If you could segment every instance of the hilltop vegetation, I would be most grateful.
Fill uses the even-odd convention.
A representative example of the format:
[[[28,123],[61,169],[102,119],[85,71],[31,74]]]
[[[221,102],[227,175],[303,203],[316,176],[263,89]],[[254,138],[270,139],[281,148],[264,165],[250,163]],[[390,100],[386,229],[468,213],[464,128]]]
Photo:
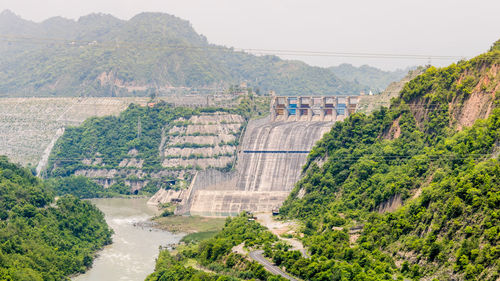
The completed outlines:
[[[5,11],[0,14],[0,66],[0,96],[113,96],[148,95],[159,90],[166,91],[168,87],[220,88],[246,81],[254,88],[259,89],[263,93],[274,89],[278,94],[287,95],[312,94],[319,95],[340,95],[357,94],[364,88],[356,83],[344,81],[338,78],[328,69],[310,66],[302,62],[283,60],[275,56],[257,56],[209,43],[205,37],[196,33],[189,22],[167,14],[155,13],[142,13],[127,21],[120,20],[109,15],[93,14],[82,17],[77,21],[57,17],[38,23],[23,20],[9,11]]]
[[[405,77],[409,71],[415,70],[415,67],[410,67],[403,69],[398,69],[394,71],[385,71],[366,65],[356,67],[350,64],[341,64],[341,65],[329,68],[336,76],[343,80],[360,84],[364,86],[369,91],[376,93],[382,92],[390,83],[398,81]]]
[[[63,196],[54,203],[54,196],[42,181],[32,175],[29,171],[7,161],[6,157],[0,157],[0,280],[69,280],[69,275],[83,272],[92,265],[94,253],[105,245],[111,243],[111,231],[105,223],[103,214],[88,202],[81,201],[71,196]]]

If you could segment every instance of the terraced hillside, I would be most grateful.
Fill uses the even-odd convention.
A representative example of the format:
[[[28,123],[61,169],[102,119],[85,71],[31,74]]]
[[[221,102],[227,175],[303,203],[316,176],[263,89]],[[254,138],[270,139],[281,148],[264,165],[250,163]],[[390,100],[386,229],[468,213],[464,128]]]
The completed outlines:
[[[58,177],[85,176],[114,192],[124,193],[153,192],[161,187],[170,192],[174,190],[180,191],[186,189],[195,173],[206,169],[229,170],[233,165],[240,134],[248,119],[268,111],[268,98],[251,95],[235,97],[234,104],[231,108],[215,107],[180,107],[161,101],[144,105],[132,104],[124,111],[117,116],[109,116],[89,119],[79,126],[67,128],[50,153],[46,173],[47,177]]]
[[[64,176],[75,175],[87,176],[107,188],[111,186],[128,186],[134,192],[148,186],[152,188],[167,187],[164,182],[175,183],[175,187],[186,188],[196,170],[203,170],[209,168],[230,168],[234,158],[237,142],[244,119],[239,115],[224,112],[202,113],[187,110],[186,117],[178,118],[172,121],[160,120],[154,125],[156,134],[149,132],[150,136],[141,136],[137,135],[137,139],[144,137],[147,142],[154,142],[154,146],[150,148],[150,153],[140,144],[128,147],[128,153],[110,157],[109,153],[105,152],[106,147],[99,147],[83,158],[77,159],[70,165],[63,164],[65,159],[61,158],[65,153],[59,150],[74,138],[62,139],[51,158],[51,170],[53,175],[58,175],[57,169],[61,165],[70,169],[65,171]],[[144,115],[141,123],[146,123]],[[72,170],[70,166],[78,168]],[[131,128],[135,132],[137,128]],[[85,140],[79,139],[79,143]]]
[[[67,126],[75,126],[80,124],[89,117],[96,116],[115,115],[122,111],[132,102],[141,103],[146,103],[148,99],[142,98],[1,98],[0,103],[0,155],[7,155],[11,161],[27,165],[37,166],[44,153],[56,136],[60,135],[63,128]]]
[[[243,124],[245,121],[242,116],[234,114],[217,113],[192,116],[187,120],[180,119],[176,121],[181,124],[171,128],[165,137],[165,144],[160,146],[160,153],[163,159],[162,166],[170,168],[179,167],[191,167],[205,169],[209,167],[222,168],[226,167],[232,163],[236,149],[237,139]]]

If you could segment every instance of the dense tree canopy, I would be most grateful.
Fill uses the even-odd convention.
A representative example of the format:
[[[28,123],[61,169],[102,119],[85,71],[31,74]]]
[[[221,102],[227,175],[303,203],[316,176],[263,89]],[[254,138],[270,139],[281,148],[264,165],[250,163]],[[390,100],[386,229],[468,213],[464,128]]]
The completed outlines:
[[[5,157],[0,157],[0,280],[66,280],[69,275],[83,272],[92,265],[95,252],[103,246],[111,242],[111,231],[105,223],[103,214],[95,207],[88,202],[82,201],[72,196],[63,196],[54,202],[54,197],[44,183],[32,175],[30,171],[8,162]]]
[[[462,279],[495,280],[500,277],[498,242],[500,237],[498,233],[500,197],[500,164],[498,160],[498,144],[500,140],[500,109],[492,109],[488,120],[477,120],[473,126],[457,132],[457,113],[474,91],[482,91],[478,95],[492,95],[491,105],[498,108],[500,93],[494,91],[499,78],[486,73],[499,63],[499,52],[493,50],[474,59],[439,69],[432,67],[403,87],[400,98],[393,100],[390,109],[384,108],[370,115],[356,114],[344,122],[339,123],[318,143],[309,156],[304,178],[297,183],[296,188],[280,210],[285,216],[299,218],[305,223],[304,242],[310,248],[313,258],[304,264],[314,263],[315,258],[333,262],[339,260],[345,265],[346,271],[320,270],[313,274],[296,268],[298,274],[310,280],[321,280],[322,274],[356,280],[391,279],[400,275],[416,279],[432,276],[440,279],[455,278]],[[490,75],[490,84],[481,81],[481,77]],[[294,259],[283,259],[288,266],[294,265]]]
[[[177,253],[174,257],[166,250],[161,251],[159,259],[157,261],[155,272],[146,279],[147,281],[166,280],[254,280],[281,281],[286,279],[270,274],[257,262],[248,260],[240,254],[232,252],[232,248],[237,245],[244,243],[245,247],[254,248],[277,241],[276,237],[246,214],[243,213],[235,218],[228,218],[222,231],[218,233],[215,237],[202,241],[198,243],[179,248]],[[192,266],[188,264],[190,260],[194,260],[195,264],[207,271],[213,272],[213,274],[209,274],[200,269],[196,270]]]

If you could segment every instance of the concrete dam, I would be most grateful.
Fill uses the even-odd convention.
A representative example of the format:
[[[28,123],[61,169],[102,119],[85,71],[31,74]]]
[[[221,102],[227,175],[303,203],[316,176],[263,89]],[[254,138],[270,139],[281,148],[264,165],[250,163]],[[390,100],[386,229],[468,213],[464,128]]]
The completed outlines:
[[[299,179],[308,154],[314,145],[333,125],[338,120],[342,120],[356,110],[357,97],[276,97],[271,101],[270,116],[249,122],[238,147],[235,168],[230,172],[222,172],[214,169],[197,172],[188,190],[175,191],[171,190],[161,190],[151,198],[150,202],[179,202],[176,213],[207,216],[223,216],[234,215],[242,211],[267,212],[280,207]]]

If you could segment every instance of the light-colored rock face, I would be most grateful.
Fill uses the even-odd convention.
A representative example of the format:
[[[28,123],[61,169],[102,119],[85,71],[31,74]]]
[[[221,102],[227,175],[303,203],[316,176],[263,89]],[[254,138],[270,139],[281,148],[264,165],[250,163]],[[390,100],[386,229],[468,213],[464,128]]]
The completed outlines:
[[[119,163],[119,167],[129,167],[142,168],[144,161],[145,160],[141,159],[132,158],[130,159],[124,159]]]
[[[199,124],[208,125],[213,124],[234,123],[238,123],[240,124],[244,122],[244,120],[242,116],[234,114],[219,113],[217,114],[205,115],[195,116],[191,117],[189,121],[195,124]]]
[[[205,169],[209,167],[224,167],[233,161],[233,157],[221,156],[223,157],[213,158],[187,159],[177,158],[173,158],[164,160],[162,164],[165,167],[191,167],[193,168],[198,167],[202,169]]]
[[[191,155],[200,155],[204,157],[220,156],[225,155],[233,154],[236,150],[236,146],[224,145],[219,146],[200,148],[188,148],[170,147],[164,150],[164,156],[179,156],[185,158],[189,157]]]
[[[177,136],[170,138],[169,143],[169,145],[181,145],[186,143],[204,145],[214,145],[212,146],[218,145],[225,142],[231,142],[235,140],[237,138],[233,135],[227,134],[219,134],[221,135],[211,136],[212,135],[204,136]]]

